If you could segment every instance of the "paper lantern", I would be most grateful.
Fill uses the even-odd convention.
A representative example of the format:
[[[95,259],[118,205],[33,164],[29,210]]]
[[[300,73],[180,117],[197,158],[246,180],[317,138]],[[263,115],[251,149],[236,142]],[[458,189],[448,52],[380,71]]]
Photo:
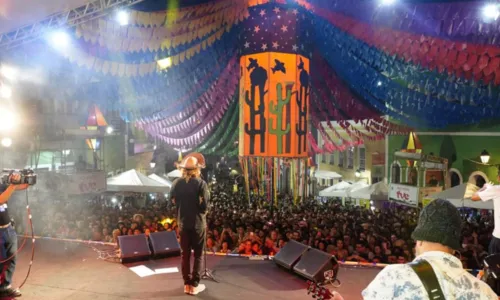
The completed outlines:
[[[241,72],[240,87],[240,115],[239,156],[277,157],[294,157],[298,158],[307,157],[308,141],[307,137],[309,117],[309,98],[310,94],[309,75],[309,58],[296,54],[272,52],[243,55],[240,61]]]

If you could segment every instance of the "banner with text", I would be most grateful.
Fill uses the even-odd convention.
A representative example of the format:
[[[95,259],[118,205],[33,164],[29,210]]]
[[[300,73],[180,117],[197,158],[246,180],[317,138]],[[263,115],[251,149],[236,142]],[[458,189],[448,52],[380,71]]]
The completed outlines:
[[[418,206],[419,194],[419,190],[417,187],[405,185],[397,184],[391,184],[389,188],[389,199],[405,205],[414,206]]]

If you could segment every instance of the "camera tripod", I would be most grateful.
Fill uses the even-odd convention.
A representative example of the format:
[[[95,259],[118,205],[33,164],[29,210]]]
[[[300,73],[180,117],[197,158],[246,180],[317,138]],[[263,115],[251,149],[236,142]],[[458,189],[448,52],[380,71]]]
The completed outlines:
[[[207,238],[207,234],[205,233],[203,250],[204,252],[204,270],[202,274],[201,275],[201,279],[206,280],[211,280],[214,282],[219,283],[219,281],[215,278],[213,274],[214,272],[207,268],[207,252],[206,248]]]

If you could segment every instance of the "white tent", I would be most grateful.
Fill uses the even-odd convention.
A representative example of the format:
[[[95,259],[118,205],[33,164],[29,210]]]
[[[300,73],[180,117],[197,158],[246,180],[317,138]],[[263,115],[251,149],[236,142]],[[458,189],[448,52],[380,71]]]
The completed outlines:
[[[318,170],[317,170],[314,175],[315,178],[320,179],[324,179],[328,180],[335,179],[339,179],[343,177],[341,175],[337,173],[332,171]]]
[[[383,200],[388,200],[388,187],[386,183],[382,181],[377,183],[364,187],[351,192],[350,197],[360,199]]]
[[[180,170],[177,169],[172,171],[167,174],[167,178],[178,178],[182,177],[182,174]]]
[[[107,179],[107,190],[115,192],[127,192],[150,193],[166,193],[170,190],[168,186],[150,178],[149,178],[133,169]]]
[[[480,209],[493,209],[493,201],[473,201],[469,199],[475,192],[479,190],[477,186],[471,183],[464,183],[454,187],[432,195],[429,197],[436,199],[445,199],[453,203],[457,207],[464,207]]]
[[[172,184],[172,182],[167,179],[164,178],[155,174],[152,174],[148,176],[149,178],[159,182],[169,187],[169,190]]]
[[[344,197],[345,191],[347,188],[351,186],[351,183],[346,181],[341,181],[319,192],[319,196],[324,197]]]
[[[355,198],[351,194],[361,189],[369,187],[369,186],[366,182],[360,181],[353,183],[349,188],[348,187],[345,191],[345,197]]]

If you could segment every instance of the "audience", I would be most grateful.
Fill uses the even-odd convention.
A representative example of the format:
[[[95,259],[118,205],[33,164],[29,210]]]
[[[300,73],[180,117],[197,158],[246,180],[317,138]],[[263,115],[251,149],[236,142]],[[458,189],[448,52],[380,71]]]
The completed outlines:
[[[290,240],[294,240],[334,255],[340,260],[379,263],[406,263],[414,258],[414,244],[410,237],[418,218],[418,209],[386,203],[383,208],[374,210],[347,205],[342,206],[340,201],[331,200],[325,203],[312,199],[308,199],[295,206],[290,196],[279,196],[279,206],[271,209],[263,198],[255,197],[250,205],[245,194],[234,193],[232,184],[219,184],[211,186],[212,197],[210,211],[207,217],[207,233],[206,250],[212,252],[235,253],[247,255],[274,255]],[[41,203],[31,203],[36,234],[51,237],[88,240],[116,243],[119,235],[148,234],[159,231],[177,231],[175,206],[165,200],[150,200],[144,207],[136,208],[128,198],[124,203],[113,203],[100,200],[85,202],[71,202],[48,205]],[[493,218],[490,211],[461,210],[464,221],[461,258],[465,268],[477,269],[481,266],[493,228]],[[16,226],[19,233],[23,233],[25,225],[18,221]],[[24,212],[22,207],[14,210],[18,213],[17,220],[23,220],[20,214]]]

